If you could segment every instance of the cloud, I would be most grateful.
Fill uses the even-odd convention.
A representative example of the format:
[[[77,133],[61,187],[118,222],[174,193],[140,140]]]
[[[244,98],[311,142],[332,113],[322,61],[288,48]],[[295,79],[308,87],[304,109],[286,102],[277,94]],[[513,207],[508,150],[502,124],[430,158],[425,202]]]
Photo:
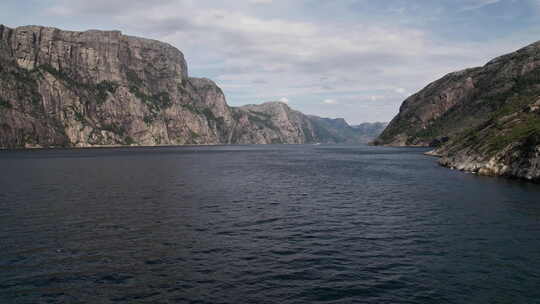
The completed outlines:
[[[407,95],[407,93],[406,89],[402,88],[397,88],[396,87],[395,92],[401,95]]]
[[[289,99],[285,97],[283,97],[279,99],[279,101],[285,103],[289,103]]]
[[[368,99],[372,102],[374,102],[385,98],[385,96],[383,95],[370,95],[372,96],[368,96]]]
[[[270,4],[274,1],[272,0],[249,0],[250,3],[255,4]]]
[[[94,0],[90,1],[76,0],[58,0],[53,2],[54,4],[45,9],[45,11],[50,14],[60,16],[69,16],[79,14],[89,15],[98,14],[102,14],[106,16],[114,15],[118,15],[131,12],[148,10],[151,7],[147,0],[116,0],[112,1],[108,0]],[[174,0],[159,0],[155,1],[160,5],[166,5],[174,2]]]
[[[253,79],[252,82],[254,84],[267,84],[268,82],[266,80],[262,79]]]
[[[462,9],[465,10],[474,10],[482,8],[489,5],[495,4],[500,2],[502,0],[469,0]]]
[[[339,103],[336,100],[332,99],[326,99],[322,101],[324,102],[322,103],[329,105],[334,105]]]
[[[462,22],[466,14],[461,9],[478,9],[502,1],[492,0],[460,0],[430,2],[394,0],[384,1],[360,1],[356,0],[330,1],[300,0],[296,1],[260,0],[227,1],[163,0],[149,2],[144,0],[51,0],[43,18],[49,18],[51,25],[77,21],[80,27],[119,29],[126,33],[166,41],[177,47],[185,54],[191,75],[211,78],[217,81],[224,90],[230,104],[236,105],[273,100],[288,96],[300,110],[309,113],[324,111],[335,116],[347,116],[349,121],[358,122],[371,118],[370,111],[382,110],[376,120],[389,120],[397,111],[400,103],[406,96],[449,72],[485,63],[491,58],[517,48],[525,39],[512,38],[513,41],[487,31],[483,39],[468,39],[464,32],[451,26],[455,24],[470,24]],[[444,37],[434,25],[445,25],[444,31],[452,31],[452,37]],[[339,100],[340,107],[327,107],[321,100]],[[476,29],[482,29],[484,20],[467,20]],[[364,109],[364,105],[372,106],[372,110]],[[329,109],[341,109],[341,113]]]

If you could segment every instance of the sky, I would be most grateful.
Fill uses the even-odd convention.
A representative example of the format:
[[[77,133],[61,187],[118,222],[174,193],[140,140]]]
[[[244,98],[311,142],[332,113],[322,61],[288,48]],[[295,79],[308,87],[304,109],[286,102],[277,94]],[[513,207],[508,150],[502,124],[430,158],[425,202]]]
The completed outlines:
[[[182,51],[188,63],[190,76],[211,78],[222,88],[230,105],[256,104],[268,101],[282,101],[307,114],[346,119],[351,124],[392,120],[404,99],[449,72],[482,65],[491,59],[540,40],[540,0],[261,0],[1,0],[0,5],[0,23],[12,27],[27,25],[46,25],[68,30],[120,30],[125,34],[145,37],[168,42]]]

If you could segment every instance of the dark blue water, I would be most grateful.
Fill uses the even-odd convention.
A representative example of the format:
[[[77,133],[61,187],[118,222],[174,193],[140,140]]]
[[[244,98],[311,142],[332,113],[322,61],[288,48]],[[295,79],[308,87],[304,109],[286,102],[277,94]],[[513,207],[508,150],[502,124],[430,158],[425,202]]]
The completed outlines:
[[[540,185],[494,178],[484,178],[438,167],[434,159],[421,155],[424,150],[352,146],[225,146],[121,149],[0,151],[0,303],[540,303]]]

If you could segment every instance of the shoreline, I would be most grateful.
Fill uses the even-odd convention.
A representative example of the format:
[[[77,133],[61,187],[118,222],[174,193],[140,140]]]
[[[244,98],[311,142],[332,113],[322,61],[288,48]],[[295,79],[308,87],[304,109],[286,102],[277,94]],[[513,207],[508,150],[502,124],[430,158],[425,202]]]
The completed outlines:
[[[84,146],[62,147],[58,146],[44,147],[39,147],[33,146],[12,148],[0,147],[0,151],[27,151],[50,150],[82,150],[120,148],[136,149],[141,148],[167,148],[194,147],[208,147],[231,146],[269,146],[273,145],[277,146],[316,145],[316,143],[291,143],[269,144],[235,144],[220,143],[216,144],[195,144],[173,145],[110,145],[88,146]],[[349,143],[322,143],[318,145],[347,145],[370,146],[366,143],[357,143],[353,144]]]

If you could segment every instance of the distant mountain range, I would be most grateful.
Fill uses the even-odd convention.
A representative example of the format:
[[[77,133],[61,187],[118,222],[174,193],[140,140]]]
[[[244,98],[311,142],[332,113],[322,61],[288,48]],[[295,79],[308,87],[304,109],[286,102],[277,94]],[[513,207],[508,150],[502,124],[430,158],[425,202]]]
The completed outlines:
[[[79,147],[136,145],[241,144],[362,143],[373,139],[382,129],[380,124],[351,127],[342,119],[329,119],[305,115],[280,102],[275,102],[239,107],[228,107],[222,90],[211,80],[189,77],[183,54],[171,45],[157,41],[123,35],[118,31],[96,31],[76,32],[38,26],[26,26],[13,29],[0,25],[0,147],[9,148],[52,147]]]
[[[496,58],[483,66],[452,73],[432,83],[406,100],[402,105],[399,113],[374,144],[396,146],[429,146],[437,148],[430,154],[441,156],[441,165],[485,175],[498,175],[540,181],[540,41],[512,53]]]

